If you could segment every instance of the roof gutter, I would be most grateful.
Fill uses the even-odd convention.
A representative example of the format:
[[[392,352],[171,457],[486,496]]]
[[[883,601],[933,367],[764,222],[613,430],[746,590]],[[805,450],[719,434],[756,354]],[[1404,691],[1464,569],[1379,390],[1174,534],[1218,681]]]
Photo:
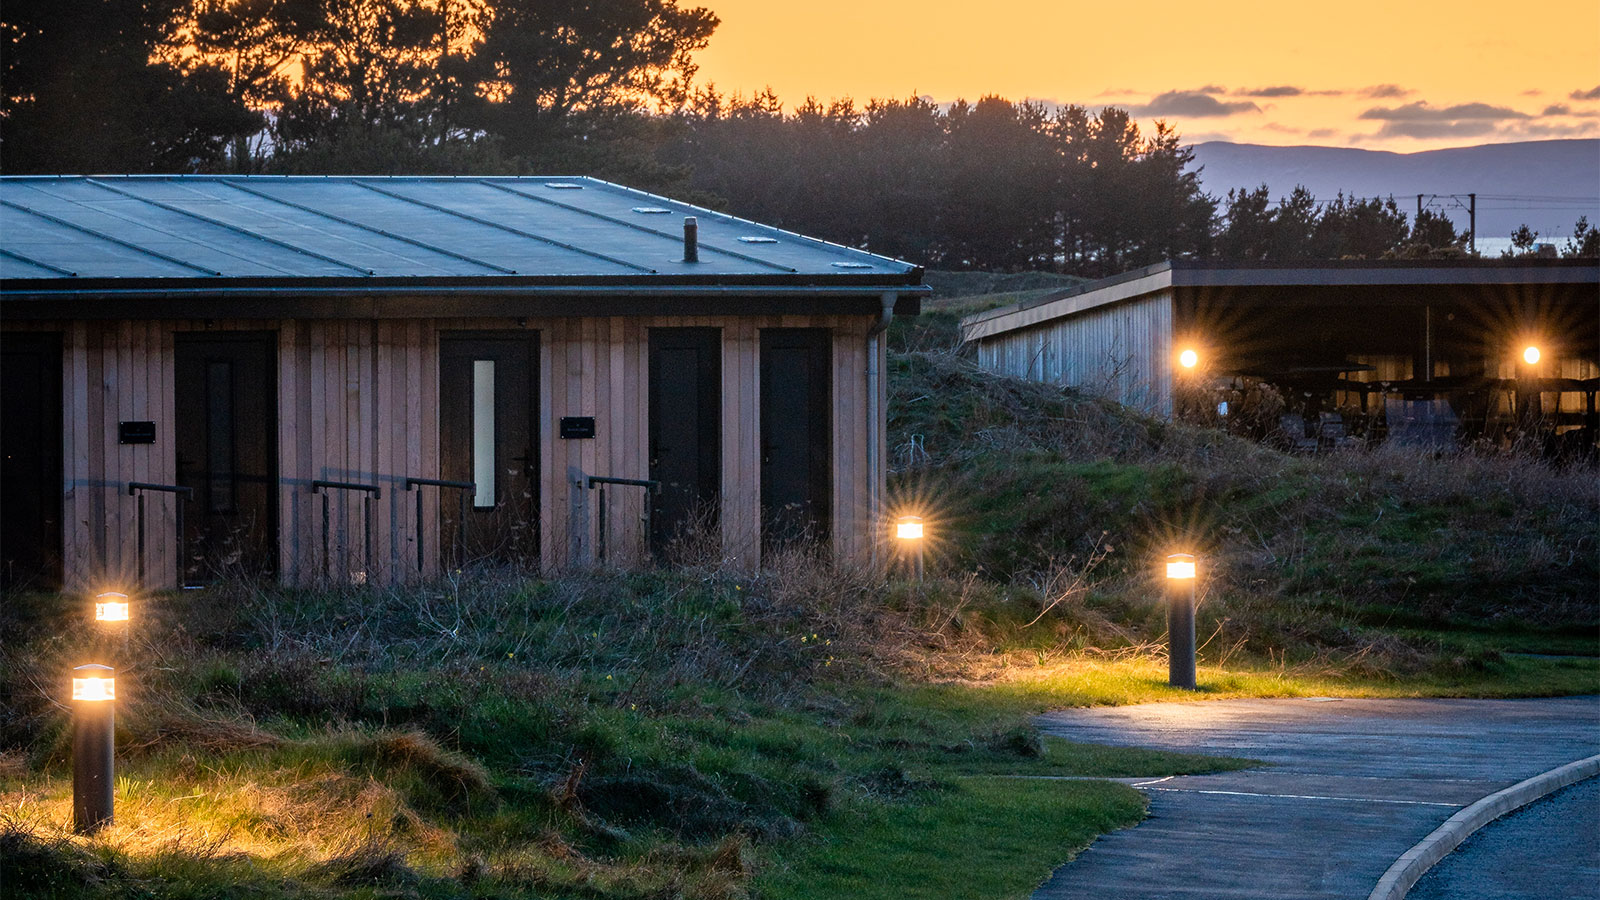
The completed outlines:
[[[277,288],[216,286],[210,289],[144,288],[0,292],[0,307],[7,319],[234,318],[418,318],[490,316],[754,315],[780,313],[878,315],[878,326],[886,326],[882,304],[889,301],[889,314],[916,315],[929,288],[922,285],[663,285],[654,287],[581,285],[509,285],[501,286],[428,286],[371,288],[296,286]]]

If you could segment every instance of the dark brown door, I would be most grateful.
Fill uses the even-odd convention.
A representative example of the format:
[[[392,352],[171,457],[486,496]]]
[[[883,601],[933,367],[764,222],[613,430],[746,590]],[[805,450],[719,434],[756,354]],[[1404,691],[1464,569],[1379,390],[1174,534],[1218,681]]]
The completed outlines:
[[[175,450],[178,483],[195,491],[185,517],[187,555],[183,565],[186,584],[204,583],[221,577],[269,575],[276,571],[278,558],[277,512],[279,475],[277,462],[276,333],[180,334],[175,337]]]
[[[831,340],[827,329],[765,329],[761,332],[760,382],[762,535],[764,547],[803,541],[823,545],[828,540],[831,508]]]
[[[62,399],[61,336],[57,334],[0,334],[0,439],[0,586],[49,588],[58,587],[61,581],[62,531]]]
[[[466,545],[463,552],[458,546],[460,504],[454,495],[442,495],[441,538],[446,565],[457,561],[506,563],[536,568],[539,558],[538,348],[537,333],[517,332],[504,333],[480,332],[447,334],[441,337],[440,414],[441,478],[476,483],[476,490],[467,496]]]
[[[656,328],[650,330],[649,409],[650,479],[660,482],[660,491],[651,496],[651,549],[658,557],[691,527],[713,535],[718,524],[718,502],[721,478],[721,331],[715,328]]]

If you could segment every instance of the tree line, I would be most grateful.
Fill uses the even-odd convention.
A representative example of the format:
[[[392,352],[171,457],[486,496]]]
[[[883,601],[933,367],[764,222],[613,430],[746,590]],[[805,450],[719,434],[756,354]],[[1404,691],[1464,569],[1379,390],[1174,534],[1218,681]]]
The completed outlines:
[[[1447,218],[1425,211],[1413,222],[1389,199],[1338,197],[1320,202],[1302,188],[1275,204],[1264,186],[1209,197],[1200,187],[1191,152],[1165,123],[1144,134],[1125,109],[1052,108],[993,97],[941,106],[922,98],[801,103],[789,110],[772,92],[731,97],[695,82],[694,54],[706,46],[719,22],[711,11],[668,0],[78,0],[6,4],[0,21],[0,170],[7,172],[236,172],[282,174],[589,174],[934,267],[1000,270],[1045,269],[1097,277],[1168,259],[1303,260],[1354,257],[1463,255],[1465,241]]]

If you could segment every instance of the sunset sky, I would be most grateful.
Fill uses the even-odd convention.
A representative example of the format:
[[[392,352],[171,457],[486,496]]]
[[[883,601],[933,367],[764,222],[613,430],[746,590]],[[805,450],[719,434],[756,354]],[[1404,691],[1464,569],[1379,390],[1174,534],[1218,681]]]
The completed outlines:
[[[1219,139],[1283,145],[1314,144],[1407,151],[1499,141],[1600,136],[1600,4],[1592,0],[1556,0],[1534,4],[1374,0],[1308,4],[1241,0],[1074,3],[1057,0],[814,0],[793,4],[759,0],[684,0],[711,8],[723,22],[701,55],[698,82],[746,95],[770,86],[790,109],[810,94],[820,99],[929,96],[939,103],[989,94],[1097,107],[1112,104],[1133,110],[1144,124],[1160,117],[1176,125],[1187,142]]]

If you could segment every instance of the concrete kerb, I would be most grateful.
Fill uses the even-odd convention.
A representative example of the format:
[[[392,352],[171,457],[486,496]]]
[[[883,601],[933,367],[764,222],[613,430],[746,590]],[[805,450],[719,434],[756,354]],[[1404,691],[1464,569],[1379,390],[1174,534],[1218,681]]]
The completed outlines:
[[[1600,755],[1595,755],[1550,770],[1482,798],[1459,811],[1437,829],[1398,858],[1379,880],[1367,900],[1403,900],[1410,888],[1434,865],[1451,852],[1476,831],[1500,817],[1560,789],[1600,774]]]

